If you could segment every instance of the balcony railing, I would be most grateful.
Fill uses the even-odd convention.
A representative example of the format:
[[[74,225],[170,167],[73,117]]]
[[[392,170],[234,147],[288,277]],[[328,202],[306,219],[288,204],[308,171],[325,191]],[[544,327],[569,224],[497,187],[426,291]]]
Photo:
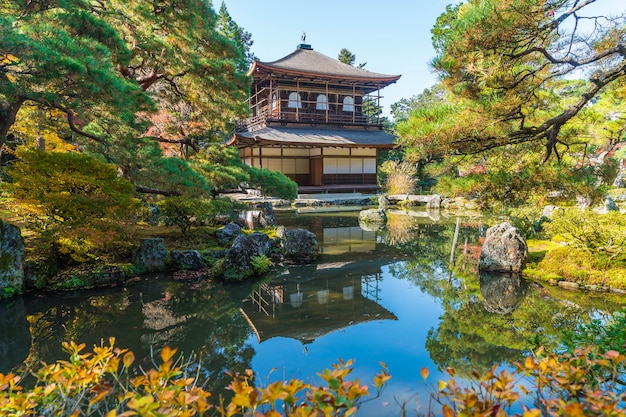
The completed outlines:
[[[376,117],[369,117],[360,113],[361,105],[354,105],[355,111],[351,112],[347,112],[340,110],[311,110],[304,108],[289,108],[281,110],[275,109],[270,112],[267,106],[258,109],[257,113],[237,124],[237,131],[252,131],[266,126],[272,124],[280,123],[282,125],[293,124],[309,124],[313,126],[320,125],[330,125],[339,127],[346,126],[381,127],[380,120]],[[342,106],[332,106],[340,108]]]

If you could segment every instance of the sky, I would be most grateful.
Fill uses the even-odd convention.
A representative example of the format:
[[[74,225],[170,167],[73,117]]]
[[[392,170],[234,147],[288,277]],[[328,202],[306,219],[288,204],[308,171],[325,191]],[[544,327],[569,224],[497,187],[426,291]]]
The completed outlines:
[[[345,47],[356,56],[355,65],[366,63],[365,69],[373,72],[402,76],[397,82],[381,90],[383,115],[389,115],[391,105],[403,98],[410,98],[436,83],[437,77],[428,65],[434,56],[430,31],[448,4],[458,2],[454,0],[316,0],[305,2],[290,0],[223,0],[231,17],[240,27],[252,34],[252,51],[260,61],[269,62],[277,60],[293,52],[301,41],[302,34],[306,32],[306,43],[311,45],[315,51],[336,59],[340,50]],[[597,0],[592,7],[604,14],[614,14],[625,10],[624,0]],[[218,12],[222,0],[214,0],[213,7]]]
[[[260,61],[269,62],[279,59],[293,52],[300,43],[302,34],[306,32],[306,43],[311,45],[315,51],[336,59],[341,49],[346,48],[356,56],[355,65],[366,63],[364,69],[378,73],[402,76],[397,82],[381,90],[383,114],[389,115],[390,105],[404,98],[410,98],[436,83],[436,76],[429,67],[429,62],[434,56],[430,31],[439,15],[445,11],[445,7],[454,1],[447,0],[317,0],[306,2],[290,0],[223,0],[231,17],[240,27],[252,34],[252,51]],[[214,0],[214,9],[218,12],[222,1]]]

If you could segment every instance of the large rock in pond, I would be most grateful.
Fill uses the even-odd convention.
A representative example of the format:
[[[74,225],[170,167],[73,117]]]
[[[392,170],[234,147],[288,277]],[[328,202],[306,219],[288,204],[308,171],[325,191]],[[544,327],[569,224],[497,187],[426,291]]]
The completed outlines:
[[[229,223],[220,229],[216,230],[215,234],[218,240],[218,244],[224,247],[232,244],[236,237],[240,235],[242,228],[238,224],[234,223]]]
[[[258,221],[259,226],[264,227],[271,227],[276,226],[276,221],[274,212],[272,204],[269,202],[264,202],[260,204],[259,210]]]
[[[24,276],[24,242],[19,228],[11,224],[0,221],[0,289],[4,294],[20,292],[23,288]]]
[[[359,223],[368,224],[372,224],[380,226],[384,226],[387,222],[387,215],[384,210],[370,209],[368,210],[361,210],[359,213]]]
[[[379,210],[383,210],[387,209],[390,205],[391,204],[389,199],[383,194],[379,196],[378,201],[378,208]]]
[[[241,234],[236,237],[225,258],[223,276],[228,279],[242,279],[250,276],[255,273],[251,264],[253,257],[262,255],[269,256],[271,247],[271,240],[266,234],[255,232],[249,235]]]
[[[433,194],[431,198],[428,201],[426,205],[428,210],[436,210],[440,209],[442,203],[442,199],[440,195],[436,194]]]
[[[283,247],[283,257],[285,261],[293,263],[310,262],[318,259],[321,254],[321,249],[317,241],[315,234],[304,229],[296,228],[285,232],[282,243]]]
[[[164,239],[160,238],[147,238],[145,239],[141,239],[140,246],[135,262],[137,266],[148,272],[158,272],[166,270],[167,251],[164,244]]]
[[[173,250],[170,252],[171,264],[171,268],[175,270],[187,270],[196,271],[206,267],[202,256],[199,251],[195,250]]]
[[[479,271],[506,272],[513,272],[517,273],[521,272],[525,265],[528,258],[528,247],[520,231],[507,222],[503,222],[488,229],[486,234],[486,238],[481,251],[479,265]]]

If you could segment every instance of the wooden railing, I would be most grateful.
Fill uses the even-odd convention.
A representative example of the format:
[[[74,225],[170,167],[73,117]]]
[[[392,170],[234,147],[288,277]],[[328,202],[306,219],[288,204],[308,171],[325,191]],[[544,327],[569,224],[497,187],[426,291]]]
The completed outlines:
[[[251,131],[266,126],[267,124],[276,123],[286,124],[291,123],[298,123],[302,124],[307,123],[313,125],[320,124],[342,126],[348,126],[381,127],[378,117],[371,117],[361,114],[361,105],[355,103],[353,112],[344,112],[341,105],[329,105],[329,110],[319,110],[315,109],[315,103],[303,102],[303,108],[287,108],[270,110],[266,103],[256,108],[256,114],[238,123],[236,129],[238,131]]]

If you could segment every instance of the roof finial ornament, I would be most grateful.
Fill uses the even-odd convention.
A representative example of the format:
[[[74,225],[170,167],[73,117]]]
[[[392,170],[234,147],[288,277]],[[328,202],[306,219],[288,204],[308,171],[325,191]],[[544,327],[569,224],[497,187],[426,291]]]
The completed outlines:
[[[298,49],[301,49],[312,50],[312,49],[311,45],[310,45],[305,42],[306,40],[306,32],[303,31],[301,35],[301,42],[298,46]]]

